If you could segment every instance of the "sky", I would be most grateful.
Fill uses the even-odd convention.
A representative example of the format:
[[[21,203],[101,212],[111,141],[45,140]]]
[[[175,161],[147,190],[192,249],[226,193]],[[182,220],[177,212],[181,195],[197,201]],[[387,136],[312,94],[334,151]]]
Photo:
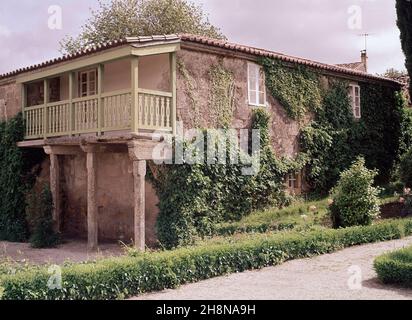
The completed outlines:
[[[200,4],[209,15],[210,22],[219,27],[230,41],[272,50],[283,53],[332,64],[360,61],[360,51],[365,48],[364,39],[360,34],[368,33],[369,73],[382,73],[389,68],[404,70],[404,56],[401,49],[398,30],[396,23],[395,0],[191,0],[197,4]],[[65,35],[76,35],[90,14],[90,8],[97,8],[98,0],[3,0],[0,9],[0,74],[47,60],[61,55],[59,42]],[[56,15],[61,7],[61,24],[52,18]]]

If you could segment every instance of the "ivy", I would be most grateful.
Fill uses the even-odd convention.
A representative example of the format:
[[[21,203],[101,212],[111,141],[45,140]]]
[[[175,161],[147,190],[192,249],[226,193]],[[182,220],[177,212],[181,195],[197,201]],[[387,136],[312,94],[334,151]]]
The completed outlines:
[[[209,76],[211,83],[211,91],[209,105],[212,115],[213,122],[215,128],[229,128],[232,122],[235,99],[235,86],[233,73],[224,68],[221,61],[218,65],[212,66],[209,72]]]
[[[17,142],[23,140],[24,132],[23,121],[20,113],[17,117],[7,122],[0,122],[0,190],[0,239],[11,241],[24,241],[27,237],[27,227],[25,217],[25,193],[27,190],[27,185],[24,180],[24,175],[25,165],[22,152],[17,146]]]
[[[291,67],[287,66],[279,61],[268,58],[264,58],[260,62],[264,69],[266,77],[266,84],[267,88],[273,97],[276,98],[285,109],[287,113],[292,119],[301,120],[309,111],[316,112],[320,110],[322,105],[322,92],[319,80],[317,74],[302,66]]]
[[[277,158],[268,143],[269,135],[269,123],[270,117],[264,109],[256,109],[252,118],[252,128],[261,130],[261,138],[264,137],[259,154],[259,172],[255,175],[245,175],[242,170],[246,166],[244,161],[237,164],[228,163],[222,164],[218,163],[217,154],[214,159],[216,164],[203,163],[199,164],[190,164],[186,162],[180,164],[156,166],[151,165],[150,169],[155,188],[159,197],[159,207],[160,211],[157,223],[157,233],[160,243],[167,248],[171,248],[191,244],[196,237],[212,235],[217,223],[228,221],[236,221],[249,214],[254,210],[272,206],[283,206],[290,200],[284,192],[284,177],[290,170],[296,170],[299,162]],[[226,143],[227,158],[235,153],[239,159],[255,159],[238,148],[238,146],[233,144],[234,140],[225,138],[226,136],[217,134],[214,141],[219,144]],[[187,153],[189,141],[180,141],[176,140],[174,144],[181,143]],[[205,139],[204,157],[207,158],[207,139]]]
[[[183,78],[183,82],[186,88],[185,91],[188,97],[190,106],[192,111],[188,113],[195,128],[200,126],[201,115],[200,112],[199,103],[196,97],[196,94],[198,86],[196,80],[190,73],[187,69],[184,63],[181,59],[177,59],[177,69]]]
[[[411,142],[412,135],[401,131],[403,127],[407,127],[411,120],[407,116],[404,106],[404,101],[398,94],[394,95],[393,89],[377,84],[361,83],[361,106],[362,118],[358,120],[354,119],[347,91],[348,82],[340,81],[335,81],[330,84],[330,89],[326,92],[323,101],[323,107],[316,112],[314,121],[308,126],[302,129],[300,137],[300,148],[306,155],[308,162],[306,169],[306,178],[313,190],[317,193],[325,194],[335,185],[341,172],[349,168],[352,162],[359,156],[365,157],[367,168],[378,169],[379,173],[376,182],[383,185],[389,181],[391,170],[397,160],[402,149],[406,149]]]

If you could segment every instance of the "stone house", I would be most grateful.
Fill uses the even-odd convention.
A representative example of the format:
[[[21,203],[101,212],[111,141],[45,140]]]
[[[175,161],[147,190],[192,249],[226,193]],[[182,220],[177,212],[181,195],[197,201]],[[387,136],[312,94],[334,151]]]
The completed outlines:
[[[252,108],[261,107],[267,108],[271,115],[271,141],[276,154],[293,158],[298,154],[298,134],[302,124],[289,118],[280,103],[266,92],[264,74],[257,62],[258,57],[271,57],[295,65],[303,65],[316,70],[326,82],[333,78],[349,80],[355,118],[361,117],[359,82],[379,83],[399,91],[398,82],[361,71],[289,56],[274,52],[193,35],[168,35],[164,36],[138,37],[115,41],[36,65],[0,75],[0,119],[8,119],[23,111],[25,122],[25,139],[19,143],[20,148],[41,148],[48,156],[42,164],[41,179],[50,181],[55,206],[53,216],[58,230],[70,237],[88,238],[89,248],[97,248],[98,241],[133,240],[137,247],[142,249],[156,242],[155,225],[158,210],[156,193],[146,175],[147,160],[153,160],[153,131],[176,134],[177,122],[182,121],[185,128],[216,126],[216,116],[209,107],[211,85],[210,69],[219,64],[233,76],[231,128],[249,128]],[[299,193],[304,184],[300,173],[290,173],[286,179],[287,188]]]

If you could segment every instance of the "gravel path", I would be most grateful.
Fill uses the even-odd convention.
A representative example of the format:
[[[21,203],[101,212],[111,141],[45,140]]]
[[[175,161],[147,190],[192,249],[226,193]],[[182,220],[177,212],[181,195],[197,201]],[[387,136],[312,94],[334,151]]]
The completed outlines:
[[[134,299],[139,300],[184,300],[197,299],[206,300],[243,299],[248,300],[277,299],[281,300],[288,299],[299,299],[303,300],[318,299],[408,299],[412,299],[412,290],[382,285],[377,278],[372,265],[375,257],[385,252],[412,245],[412,237],[400,240],[366,245],[349,248],[335,253],[316,257],[309,259],[296,260],[290,261],[278,266],[216,278],[183,286],[177,289],[143,295]],[[353,273],[361,271],[361,279]],[[361,285],[349,287],[348,283]]]

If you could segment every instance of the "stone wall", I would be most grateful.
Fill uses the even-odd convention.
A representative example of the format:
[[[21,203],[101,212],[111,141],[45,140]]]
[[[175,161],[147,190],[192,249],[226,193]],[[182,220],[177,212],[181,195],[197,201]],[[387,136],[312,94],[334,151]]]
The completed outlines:
[[[22,86],[13,82],[9,82],[11,83],[0,84],[0,121],[6,120],[12,118],[21,111],[21,95],[20,91]]]
[[[133,184],[132,163],[127,154],[99,153],[97,157],[97,197],[99,241],[116,241],[120,240],[126,243],[130,243],[134,236],[134,210],[133,203],[134,195]],[[87,238],[87,185],[86,154],[72,156],[60,156],[62,211],[62,231],[64,236],[68,238]],[[157,207],[158,199],[150,181],[146,181],[146,243],[150,246],[156,245],[156,239],[155,225],[159,211]],[[49,156],[41,164],[42,170],[37,180],[38,184],[49,183]]]
[[[192,81],[188,81],[181,68],[178,68],[177,81],[177,110],[178,120],[183,121],[185,129],[210,127],[213,122],[211,111],[209,104],[211,89],[211,81],[209,73],[212,67],[221,64],[228,71],[233,73],[235,88],[234,106],[232,124],[232,128],[239,129],[246,128],[250,128],[252,111],[254,107],[249,105],[248,96],[247,60],[243,59],[224,56],[220,56],[216,54],[185,50],[178,51],[178,62],[184,68]],[[272,145],[277,155],[293,158],[298,154],[298,136],[301,126],[309,120],[310,116],[300,124],[288,117],[284,109],[279,102],[268,94],[267,96],[268,108],[271,115],[271,123],[270,132]],[[198,114],[196,120],[196,111]]]

